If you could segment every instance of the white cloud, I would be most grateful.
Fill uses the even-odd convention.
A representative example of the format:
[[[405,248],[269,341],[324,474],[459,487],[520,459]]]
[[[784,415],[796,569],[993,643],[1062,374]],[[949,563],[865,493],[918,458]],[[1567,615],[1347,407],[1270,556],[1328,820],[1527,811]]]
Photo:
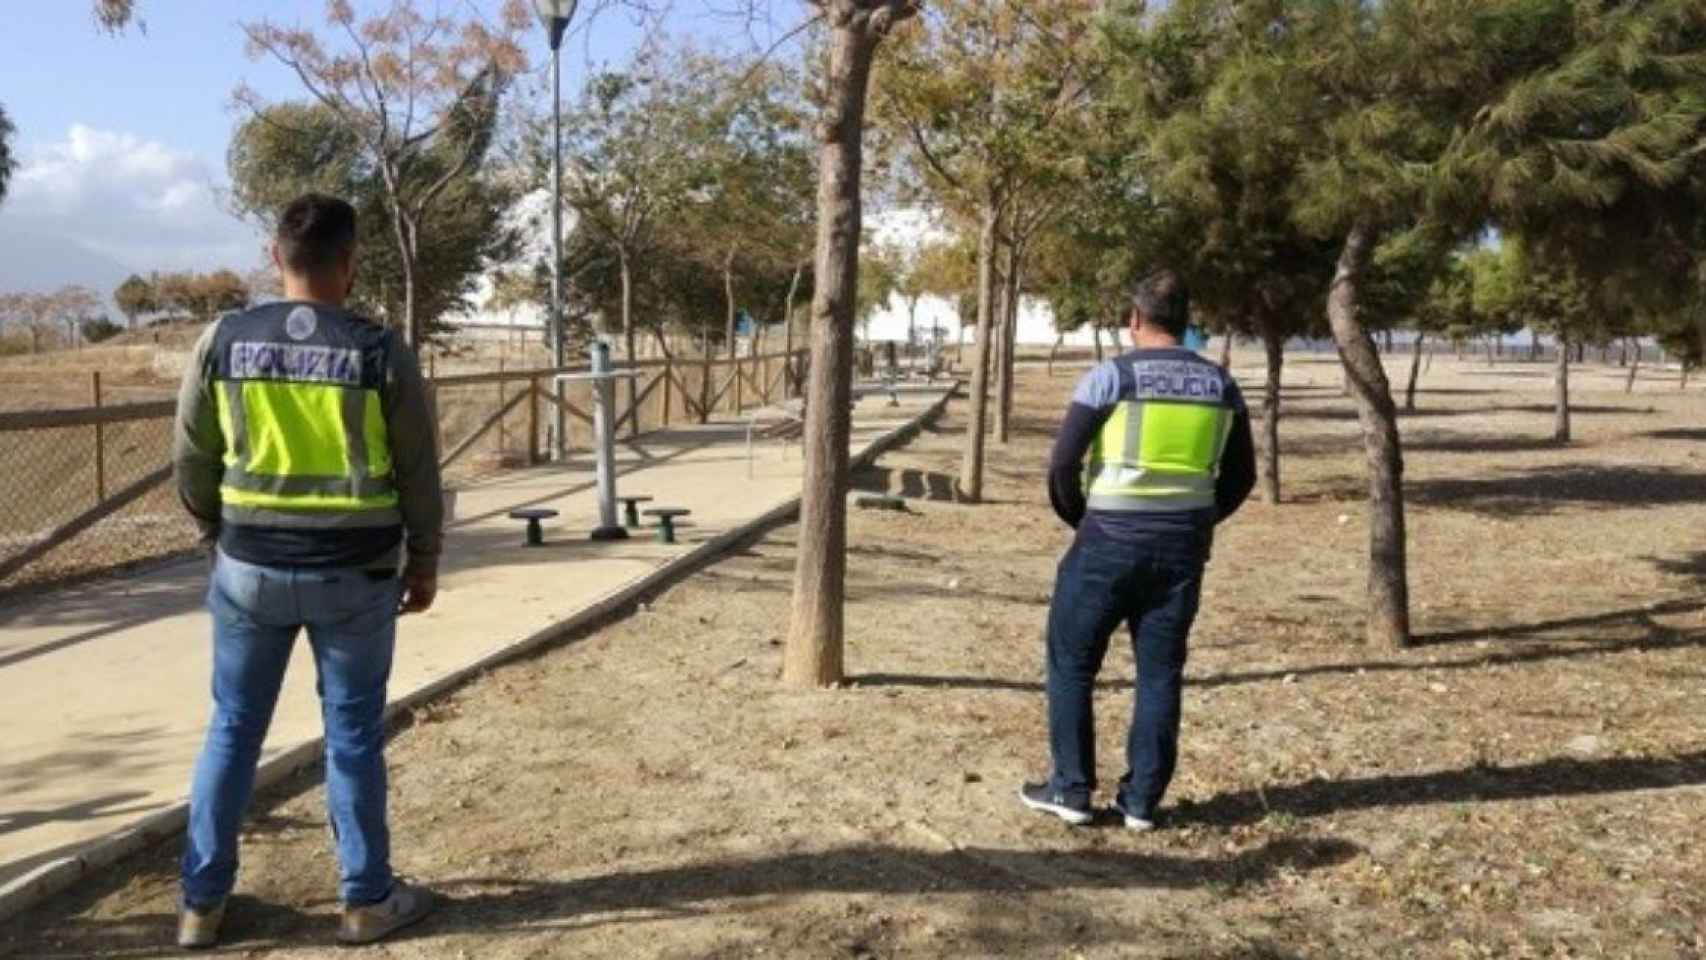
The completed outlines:
[[[14,231],[73,242],[119,261],[132,270],[212,269],[226,265],[243,270],[260,262],[261,243],[255,230],[224,211],[219,204],[214,167],[202,158],[132,134],[73,125],[64,140],[26,145],[1,218]]]

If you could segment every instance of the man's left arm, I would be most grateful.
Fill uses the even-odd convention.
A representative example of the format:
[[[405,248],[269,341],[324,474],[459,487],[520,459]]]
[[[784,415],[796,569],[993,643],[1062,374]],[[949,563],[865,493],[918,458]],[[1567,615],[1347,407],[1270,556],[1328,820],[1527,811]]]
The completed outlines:
[[[423,612],[431,607],[437,594],[437,571],[442,550],[444,497],[438,455],[435,412],[414,353],[405,344],[392,343],[385,404],[385,414],[401,511],[406,534],[406,557],[403,575],[406,593],[401,610],[405,613]]]
[[[1217,523],[1228,519],[1243,505],[1255,484],[1255,457],[1250,418],[1247,407],[1235,385],[1229,383],[1229,394],[1234,415],[1233,424],[1221,462],[1216,484]]]
[[[218,538],[222,505],[220,491],[224,468],[225,439],[219,423],[217,406],[213,393],[215,386],[208,374],[208,356],[217,327],[216,322],[208,327],[192,352],[181,381],[173,434],[173,467],[179,498],[200,529],[203,544],[210,547]]]

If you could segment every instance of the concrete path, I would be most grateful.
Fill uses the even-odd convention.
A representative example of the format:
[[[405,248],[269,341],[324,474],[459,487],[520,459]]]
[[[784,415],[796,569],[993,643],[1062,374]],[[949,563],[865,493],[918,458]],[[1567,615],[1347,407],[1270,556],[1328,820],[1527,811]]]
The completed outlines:
[[[184,798],[209,711],[210,621],[203,608],[207,565],[198,559],[126,578],[99,581],[0,608],[0,855],[0,887],[101,837],[173,806]],[[593,545],[585,536],[598,520],[592,466],[585,457],[561,466],[511,471],[461,490],[448,537],[439,603],[431,613],[402,621],[391,688],[394,700],[562,622],[719,534],[758,519],[800,495],[800,445],[760,440],[749,464],[744,422],[725,422],[649,435],[618,447],[621,493],[654,495],[660,505],[691,508],[675,547],[657,543],[648,529],[629,541]],[[313,741],[321,732],[312,660],[304,639],[298,643],[262,761]],[[856,457],[878,438],[919,416],[943,394],[902,394],[900,407],[889,407],[887,396],[870,396],[856,405],[852,451]],[[523,526],[505,515],[523,505],[556,508],[562,515],[546,524],[547,546],[523,549]]]

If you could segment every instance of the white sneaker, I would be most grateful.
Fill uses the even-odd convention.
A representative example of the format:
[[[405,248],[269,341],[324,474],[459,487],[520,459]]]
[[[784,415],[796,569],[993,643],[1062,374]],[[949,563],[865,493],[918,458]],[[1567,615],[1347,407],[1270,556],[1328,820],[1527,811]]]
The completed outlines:
[[[361,944],[372,943],[422,919],[430,913],[435,905],[435,895],[426,888],[398,880],[387,897],[378,903],[360,906],[345,905],[337,938],[345,944]]]
[[[1116,799],[1113,804],[1113,810],[1122,817],[1126,828],[1132,830],[1142,832],[1148,832],[1156,829],[1156,823],[1152,816],[1146,817],[1132,814]]]

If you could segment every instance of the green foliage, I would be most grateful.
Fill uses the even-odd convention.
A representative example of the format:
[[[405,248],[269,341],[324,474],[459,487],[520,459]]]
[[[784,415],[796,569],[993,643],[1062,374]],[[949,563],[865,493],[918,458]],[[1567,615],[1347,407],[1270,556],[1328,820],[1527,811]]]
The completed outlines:
[[[17,130],[3,108],[0,104],[0,202],[4,201],[7,195],[11,178],[17,167],[17,161],[14,155],[12,145]]]
[[[1288,5],[1220,0],[1183,0],[1151,18],[1131,4],[1116,6],[1105,30],[1108,48],[1116,63],[1115,96],[1131,105],[1123,119],[1136,180],[1150,211],[1127,209],[1126,218],[1140,216],[1149,230],[1127,246],[1135,254],[1126,275],[1164,263],[1183,273],[1210,328],[1256,336],[1268,330],[1282,338],[1320,330],[1335,257],[1335,244],[1303,228],[1295,200],[1305,186],[1308,155],[1321,133],[1304,120],[1318,113],[1312,89],[1296,63],[1297,26]]]
[[[251,295],[246,281],[228,268],[204,274],[188,272],[151,275],[145,283],[148,290],[140,295],[155,310],[186,314],[202,322],[210,322],[224,312],[243,309],[250,303]]]
[[[1626,4],[1552,4],[1565,9],[1548,20],[1549,41],[1531,69],[1503,86],[1457,143],[1449,160],[1481,184],[1494,221],[1508,232],[1522,234],[1530,246],[1568,260],[1583,276],[1596,282],[1622,274],[1645,274],[1644,289],[1664,286],[1675,304],[1690,297],[1698,286],[1699,250],[1706,204],[1706,169],[1700,162],[1700,145],[1706,137],[1706,8],[1693,0],[1657,0]]]
[[[78,327],[83,340],[88,343],[98,343],[109,339],[122,332],[123,328],[104,316],[83,319]]]
[[[144,314],[158,312],[161,308],[154,285],[137,274],[132,274],[113,291],[113,300],[130,325],[134,326],[138,317]]]
[[[780,67],[690,53],[671,59],[645,55],[624,71],[600,73],[590,78],[577,106],[564,118],[564,201],[575,223],[564,243],[564,269],[585,312],[621,317],[621,269],[629,267],[635,326],[721,338],[726,318],[741,307],[766,324],[782,319],[797,270],[805,273],[796,297],[810,298],[809,265],[815,224],[813,152],[805,107],[795,97],[798,79]],[[547,120],[533,121],[534,164],[549,168]]]
[[[899,292],[906,267],[903,255],[894,248],[882,246],[868,246],[861,252],[854,310],[855,322],[865,329],[869,340],[868,325],[875,314],[886,306],[894,294]]]
[[[1571,342],[1580,342],[1591,333],[1594,314],[1587,286],[1572,265],[1551,260],[1521,241],[1507,238],[1498,248],[1477,250],[1467,261],[1472,280],[1472,300],[1483,329],[1499,332],[1529,327],[1567,338]]]
[[[242,123],[234,134],[227,156],[232,201],[239,212],[271,231],[282,208],[300,194],[315,190],[350,200],[358,212],[358,272],[351,305],[386,322],[401,322],[403,295],[401,255],[381,174],[371,162],[357,135],[328,107],[310,103],[281,103],[262,110]],[[481,276],[488,265],[512,257],[518,237],[505,219],[518,190],[500,179],[469,172],[453,178],[438,201],[432,229],[419,234],[415,278],[416,313],[429,331],[439,327],[444,316],[469,310]],[[469,137],[491,137],[489,118],[483,131],[462,131],[457,137],[421,146],[407,169],[407,177],[434,181],[450,169],[455,159],[447,154]],[[461,113],[451,123],[468,122]]]

